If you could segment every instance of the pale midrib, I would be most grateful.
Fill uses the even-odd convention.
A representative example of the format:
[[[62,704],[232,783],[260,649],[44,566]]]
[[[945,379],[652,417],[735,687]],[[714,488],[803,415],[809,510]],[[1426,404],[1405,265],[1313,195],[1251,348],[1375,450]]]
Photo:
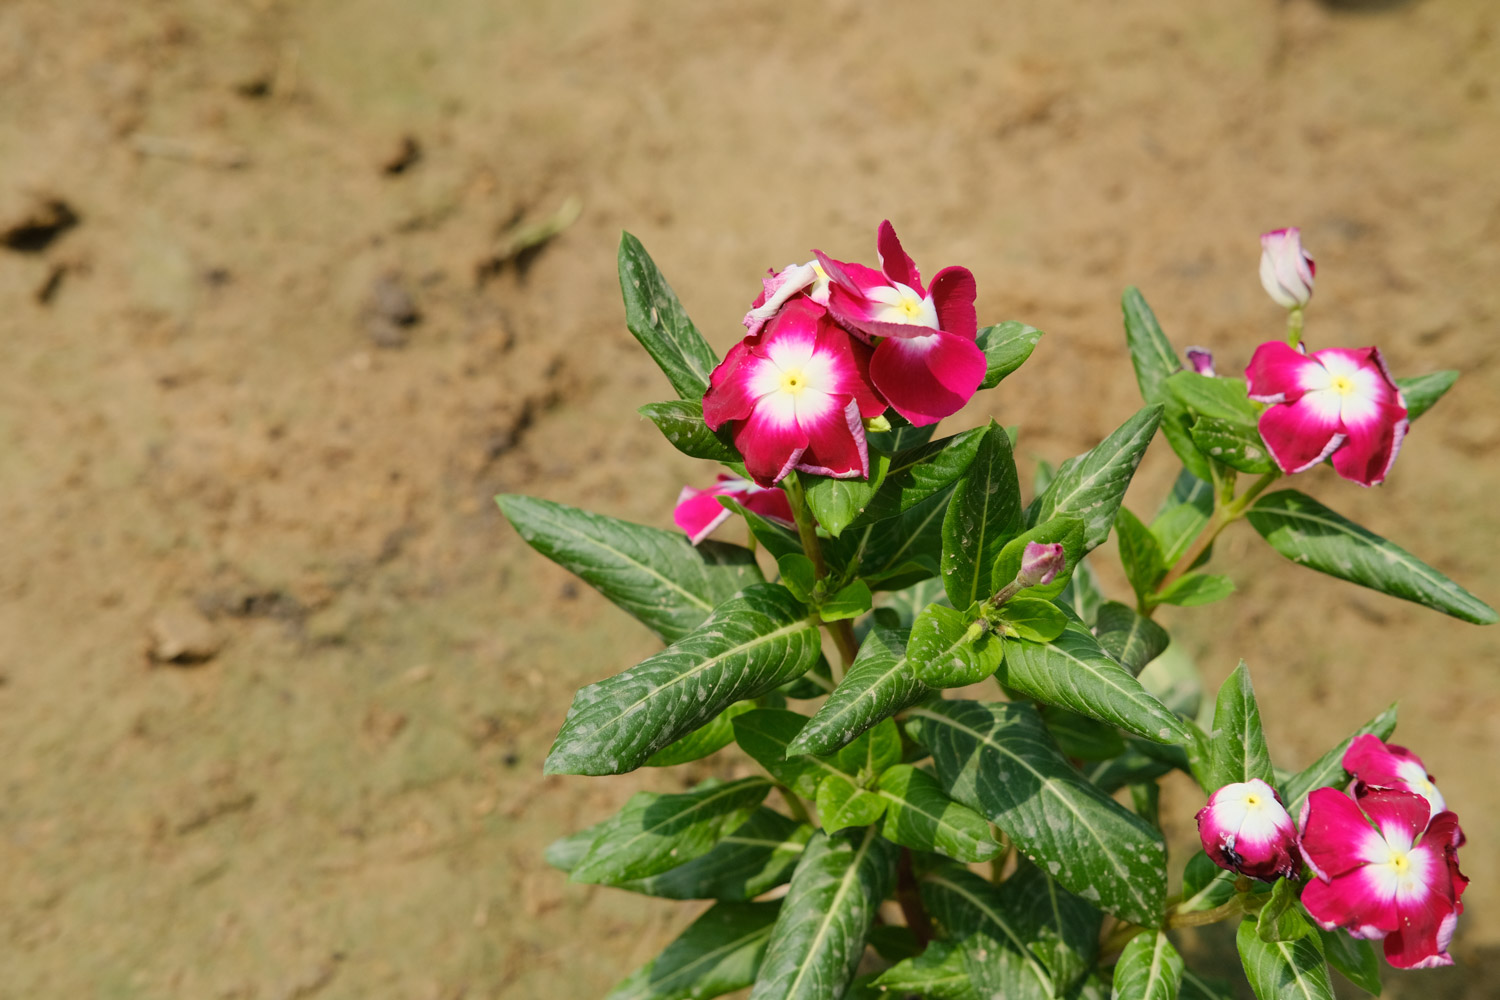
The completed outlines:
[[[1158,931],[1155,937],[1151,963],[1149,968],[1145,994],[1148,998],[1152,996],[1153,987],[1160,978],[1160,970],[1163,952],[1162,947],[1166,942],[1166,936]]]
[[[802,964],[786,993],[786,997],[794,997],[806,972],[813,965],[812,958],[820,952],[823,941],[832,925],[834,917],[839,911],[839,906],[850,886],[859,880],[859,868],[875,835],[874,826],[867,828],[864,839],[856,852],[852,862],[846,870],[838,888],[821,922],[811,945],[807,951],[808,960]]]
[[[1019,951],[1027,966],[1037,978],[1049,996],[1052,992],[1051,976],[1046,972],[1019,936],[1005,919],[985,902],[960,885],[944,878],[940,875],[932,875],[927,879],[952,891],[966,900],[998,927]]]
[[[906,539],[903,543],[879,569],[878,572],[887,572],[915,541],[933,520],[946,510],[945,506],[941,504],[935,504],[931,512],[918,524],[910,528],[906,533]],[[936,495],[940,490],[924,498],[920,503]]]
[[[610,553],[618,558],[661,582],[669,588],[681,594],[696,606],[704,610],[713,611],[713,606],[702,598],[683,587],[648,565],[605,543],[560,521],[548,520],[547,522],[603,551]]]
[[[1098,682],[1108,687],[1132,703],[1158,717],[1158,721],[1167,714],[1165,707],[1151,698],[1150,694],[1141,688],[1139,693],[1132,689],[1121,685],[1117,679],[1112,679],[1101,673],[1101,668],[1080,658],[1058,643],[1052,643],[1051,647],[1064,657],[1082,668]],[[1168,729],[1180,729],[1175,717],[1171,717]],[[1124,671],[1111,660],[1110,665]]]
[[[973,573],[970,583],[970,596],[968,604],[972,605],[978,598],[979,582],[984,553],[985,532],[988,526],[988,517],[990,502],[990,491],[986,488],[984,492],[984,499],[981,509],[979,527],[976,544],[976,556],[973,562]],[[986,471],[985,486],[994,480],[994,460]]]
[[[1348,525],[1313,514],[1284,508],[1260,508],[1263,512],[1291,520],[1307,521],[1334,529],[1342,536],[1370,544],[1394,557],[1396,562],[1418,577],[1436,585],[1458,587],[1453,581],[1392,543],[1372,534],[1366,535],[1350,529]]]
[[[1277,942],[1276,947],[1285,965],[1295,972],[1295,982],[1304,996],[1309,1000],[1315,1000],[1313,993],[1308,986],[1303,970],[1293,962],[1288,944],[1284,942]]]
[[[950,831],[954,838],[978,843],[976,838],[964,833],[955,826],[943,818],[942,814],[931,812],[919,806],[911,799],[898,796],[884,788],[877,786],[873,791],[892,802],[928,818],[938,827]]]
[[[855,697],[837,710],[825,717],[819,727],[819,731],[825,731],[831,728],[837,728],[839,721],[855,710],[866,697],[873,700],[881,688],[890,677],[900,673],[908,662],[904,656],[895,660],[891,666]]]
[[[669,989],[674,982],[682,980],[685,973],[689,973],[708,962],[717,962],[721,956],[730,954],[761,938],[768,938],[774,928],[774,921],[714,949],[704,952],[692,961],[680,967],[661,979],[651,981],[652,987],[659,991]],[[689,985],[699,977],[695,975],[687,979]]]
[[[644,827],[633,836],[616,847],[611,853],[617,855],[644,838],[656,835],[657,831],[668,825],[685,821],[694,822],[690,817],[696,812],[707,808],[723,798],[735,796],[749,792],[758,783],[763,783],[768,794],[772,783],[766,778],[751,778],[715,789],[711,794],[649,827]]]
[[[1118,457],[1133,448],[1139,435],[1134,433],[1121,447],[1109,454],[1095,471],[1089,473],[1087,478],[1080,477],[1077,486],[1065,497],[1060,497],[1052,502],[1050,513],[1055,516],[1056,512],[1064,508],[1064,504],[1073,502],[1086,492],[1096,487],[1098,483],[1104,479],[1105,474],[1111,472]]]

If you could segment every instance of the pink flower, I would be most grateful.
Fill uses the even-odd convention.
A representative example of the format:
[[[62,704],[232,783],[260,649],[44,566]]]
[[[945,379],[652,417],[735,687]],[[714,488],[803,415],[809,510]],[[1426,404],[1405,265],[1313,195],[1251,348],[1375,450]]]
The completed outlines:
[[[752,336],[798,293],[805,293],[813,302],[826,307],[829,301],[829,278],[818,261],[814,260],[803,264],[791,265],[763,280],[763,289],[741,322]]]
[[[803,296],[789,300],[761,333],[743,338],[711,375],[711,385],[703,400],[705,422],[713,430],[734,422],[733,440],[751,477],[761,486],[771,486],[794,469],[841,478],[868,477],[868,455],[862,419],[880,415],[887,406],[868,382],[869,348],[850,337],[823,308]]]
[[[1468,881],[1458,869],[1456,852],[1462,841],[1455,814],[1443,811],[1430,819],[1428,800],[1412,792],[1389,790],[1368,791],[1356,801],[1332,788],[1318,788],[1311,793],[1303,809],[1301,842],[1304,859],[1317,877],[1309,881],[1300,899],[1311,917],[1326,931],[1340,926],[1357,938],[1384,939],[1384,951],[1392,967],[1423,968],[1453,964],[1447,951],[1462,904],[1460,899]]]
[[[698,489],[685,485],[679,495],[674,510],[674,521],[688,536],[693,545],[697,545],[730,516],[730,511],[716,500],[721,496],[732,498],[748,510],[768,519],[782,523],[790,527],[796,524],[787,496],[780,489],[764,489],[746,480],[719,473],[716,485],[708,489]]]
[[[1203,848],[1212,860],[1221,868],[1266,881],[1292,877],[1299,871],[1300,861],[1296,828],[1274,789],[1261,779],[1226,785],[1217,790],[1196,816]]]
[[[1271,405],[1259,418],[1259,431],[1283,473],[1301,472],[1331,456],[1337,474],[1368,487],[1382,482],[1392,466],[1409,425],[1404,399],[1391,377],[1377,348],[1319,350],[1307,357],[1280,341],[1260,344],[1246,370],[1250,399]]]
[[[1420,758],[1401,746],[1387,744],[1372,734],[1364,734],[1355,738],[1343,756],[1342,767],[1355,776],[1357,792],[1362,793],[1366,789],[1399,790],[1411,792],[1422,796],[1427,800],[1432,813],[1436,815],[1446,810],[1446,803]]]
[[[1025,587],[1041,586],[1051,583],[1066,566],[1064,547],[1061,543],[1046,543],[1028,542],[1023,550],[1021,565],[1016,582]]]
[[[1211,352],[1205,348],[1199,347],[1188,347],[1185,352],[1189,362],[1190,369],[1198,374],[1212,377],[1216,375],[1213,356]]]
[[[931,424],[959,410],[974,395],[987,370],[986,358],[977,345],[976,288],[972,273],[961,267],[946,267],[934,276],[930,288],[924,289],[918,269],[904,250],[888,220],[878,228],[878,250],[882,269],[877,271],[859,264],[836,261],[815,250],[818,261],[831,282],[828,305],[837,321],[867,342],[878,342],[869,368],[875,385],[902,416],[918,427]]]
[[[1303,250],[1300,240],[1300,229],[1293,227],[1264,233],[1261,237],[1262,253],[1260,264],[1260,278],[1263,286],[1272,299],[1287,309],[1300,308],[1307,304],[1312,294],[1315,272],[1315,264],[1312,257]]]

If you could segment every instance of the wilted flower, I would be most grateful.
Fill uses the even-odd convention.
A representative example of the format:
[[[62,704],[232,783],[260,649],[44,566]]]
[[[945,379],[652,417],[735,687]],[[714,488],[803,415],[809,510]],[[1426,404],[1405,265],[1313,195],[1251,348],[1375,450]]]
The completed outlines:
[[[1305,307],[1312,294],[1315,272],[1315,264],[1312,257],[1305,252],[1300,244],[1300,229],[1292,227],[1264,233],[1261,237],[1262,253],[1260,264],[1260,278],[1263,286],[1272,299],[1286,309]]]
[[[1023,588],[1045,585],[1052,582],[1067,564],[1062,543],[1046,543],[1028,542],[1023,551],[1020,571],[1015,581]]]
[[[704,420],[713,431],[734,422],[733,440],[751,477],[762,486],[771,486],[794,468],[841,478],[867,476],[869,466],[863,419],[879,415],[887,407],[868,382],[869,348],[853,339],[821,307],[803,296],[788,301],[761,333],[747,337],[735,346],[711,375],[711,385],[703,398]]]
[[[1377,348],[1346,349],[1328,348],[1305,356],[1285,343],[1276,341],[1260,344],[1246,370],[1250,399],[1272,405],[1260,415],[1259,431],[1283,473],[1299,473],[1330,457],[1335,470],[1345,478],[1369,487],[1385,480],[1409,426],[1406,405]]]
[[[875,386],[896,411],[917,427],[931,424],[959,410],[974,395],[988,368],[984,354],[977,345],[976,288],[972,273],[961,267],[946,267],[935,275],[929,288],[924,288],[918,268],[904,250],[888,220],[879,227],[878,244],[881,270],[834,260],[815,250],[818,260],[831,282],[828,304],[833,317],[859,337],[877,344],[869,369]]]
[[[1296,828],[1274,789],[1263,780],[1253,779],[1246,782],[1231,783],[1218,789],[1196,816],[1203,848],[1210,858],[1221,868],[1266,881],[1295,876],[1300,864]]]
[[[779,489],[765,489],[749,481],[720,473],[714,486],[707,489],[699,489],[689,486],[683,486],[674,508],[674,520],[678,527],[685,531],[693,545],[697,545],[730,516],[730,511],[718,501],[718,497],[731,497],[746,509],[770,520],[794,527],[794,516],[786,495]]]
[[[1422,796],[1427,800],[1434,816],[1447,809],[1444,798],[1421,760],[1404,747],[1385,743],[1372,734],[1363,734],[1353,740],[1343,756],[1342,766],[1355,777],[1360,791],[1365,788],[1409,791]]]
[[[1212,377],[1216,375],[1213,356],[1211,352],[1205,348],[1199,347],[1188,347],[1185,352],[1188,359],[1190,369],[1198,374]]]
[[[1311,917],[1326,931],[1341,926],[1357,939],[1384,939],[1384,951],[1390,964],[1398,968],[1425,968],[1453,964],[1447,950],[1463,906],[1460,900],[1468,881],[1459,870],[1455,851],[1462,841],[1456,816],[1448,811],[1432,816],[1426,798],[1408,791],[1372,790],[1355,800],[1332,788],[1319,788],[1310,793],[1301,818],[1303,857],[1317,876],[1304,887],[1301,900]]]
[[[818,261],[814,260],[803,264],[791,265],[763,280],[763,289],[742,321],[750,335],[755,334],[789,301],[799,293],[805,293],[813,302],[826,307],[829,300],[829,278]]]

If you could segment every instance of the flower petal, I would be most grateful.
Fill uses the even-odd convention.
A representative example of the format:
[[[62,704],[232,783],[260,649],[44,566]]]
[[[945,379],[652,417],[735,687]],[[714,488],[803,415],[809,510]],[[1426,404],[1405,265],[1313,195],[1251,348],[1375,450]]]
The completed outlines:
[[[1381,789],[1368,791],[1359,797],[1358,806],[1378,827],[1385,841],[1397,850],[1408,850],[1421,832],[1427,828],[1430,815],[1430,807],[1426,799],[1414,792]]]
[[[887,220],[881,223],[877,236],[877,250],[883,272],[890,280],[904,284],[925,296],[920,274],[914,262],[904,250],[891,223]]]
[[[841,413],[842,421],[830,418],[806,427],[810,443],[795,467],[803,471],[839,478],[868,477],[869,469],[867,445],[858,404],[850,398]]]
[[[1442,857],[1432,857],[1429,867],[1436,876],[1427,886],[1428,892],[1397,899],[1399,923],[1383,944],[1387,959],[1395,968],[1427,968],[1452,964],[1452,958],[1447,954],[1459,909],[1455,899],[1454,888]],[[1420,848],[1410,856],[1414,866],[1421,861],[1423,852]]]
[[[945,331],[972,340],[977,336],[977,315],[974,304],[977,293],[977,287],[972,273],[965,267],[945,267],[933,277],[930,293],[938,314],[940,327]]]
[[[765,518],[790,526],[795,526],[795,519],[786,494],[779,489],[758,489],[753,487],[736,497],[745,508]]]
[[[754,334],[779,311],[782,306],[794,296],[818,282],[818,272],[813,263],[809,262],[798,265],[791,265],[780,272],[763,280],[763,291],[754,302],[742,321],[750,334]]]
[[[674,521],[688,536],[691,544],[697,545],[729,517],[730,512],[720,504],[717,498],[721,493],[717,488],[710,490],[700,490],[685,485],[680,493],[673,514]]]
[[[1303,810],[1301,844],[1303,857],[1322,880],[1326,881],[1360,867],[1368,857],[1378,857],[1386,848],[1384,842],[1352,799],[1333,788],[1318,788],[1309,795]]]
[[[815,348],[817,353],[830,359],[830,368],[837,378],[829,391],[853,396],[862,417],[873,418],[884,412],[888,405],[878,392],[872,381],[869,370],[873,349],[866,344],[855,339],[828,316],[819,326]]]
[[[975,393],[987,370],[984,354],[973,341],[942,331],[931,331],[919,337],[905,339],[890,337],[877,344],[870,365],[870,373],[876,387],[897,411],[915,426],[929,425],[961,409]]]
[[[1295,402],[1306,390],[1304,380],[1309,368],[1322,368],[1317,361],[1304,355],[1280,341],[1271,341],[1258,346],[1246,370],[1250,399],[1265,403]]]
[[[1365,866],[1325,881],[1315,878],[1309,881],[1302,891],[1301,901],[1311,917],[1324,929],[1344,928],[1357,938],[1377,938],[1396,929],[1401,922],[1395,897],[1387,891]]]
[[[1381,404],[1379,415],[1361,424],[1345,421],[1346,441],[1332,456],[1332,464],[1340,476],[1367,487],[1377,485],[1384,481],[1397,456],[1409,426],[1405,408]]]
[[[747,471],[758,485],[767,487],[772,486],[787,474],[801,458],[809,443],[809,436],[796,421],[795,417],[788,419],[774,408],[764,406],[756,408],[734,431],[734,443],[743,458]]]
[[[758,398],[753,389],[754,377],[765,362],[751,353],[750,344],[755,338],[747,337],[735,345],[711,374],[710,387],[705,393],[702,401],[705,422],[711,430],[716,431],[729,421],[742,420],[750,415]]]
[[[1296,402],[1275,404],[1261,414],[1258,424],[1259,432],[1282,471],[1289,474],[1301,472],[1325,460],[1345,442],[1336,418],[1330,419],[1325,410],[1309,398],[1298,398]]]

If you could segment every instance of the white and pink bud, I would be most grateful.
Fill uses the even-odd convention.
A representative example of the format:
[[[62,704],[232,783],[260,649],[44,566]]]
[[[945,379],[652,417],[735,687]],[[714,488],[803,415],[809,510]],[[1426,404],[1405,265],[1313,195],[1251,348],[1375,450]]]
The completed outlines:
[[[1217,376],[1214,367],[1214,359],[1212,353],[1204,347],[1187,347],[1186,352],[1190,370],[1200,375],[1211,377]]]
[[[1028,542],[1023,551],[1021,565],[1016,582],[1022,588],[1046,585],[1054,580],[1066,567],[1066,559],[1062,543],[1046,543]]]
[[[1314,259],[1302,249],[1299,228],[1292,227],[1264,233],[1261,237],[1262,253],[1260,264],[1261,283],[1270,297],[1284,308],[1293,309],[1304,307],[1310,299],[1313,289],[1315,270]]]
[[[1203,849],[1219,867],[1265,881],[1294,877],[1299,871],[1301,859],[1296,828],[1275,790],[1261,779],[1224,785],[1214,793],[1196,816]]]

